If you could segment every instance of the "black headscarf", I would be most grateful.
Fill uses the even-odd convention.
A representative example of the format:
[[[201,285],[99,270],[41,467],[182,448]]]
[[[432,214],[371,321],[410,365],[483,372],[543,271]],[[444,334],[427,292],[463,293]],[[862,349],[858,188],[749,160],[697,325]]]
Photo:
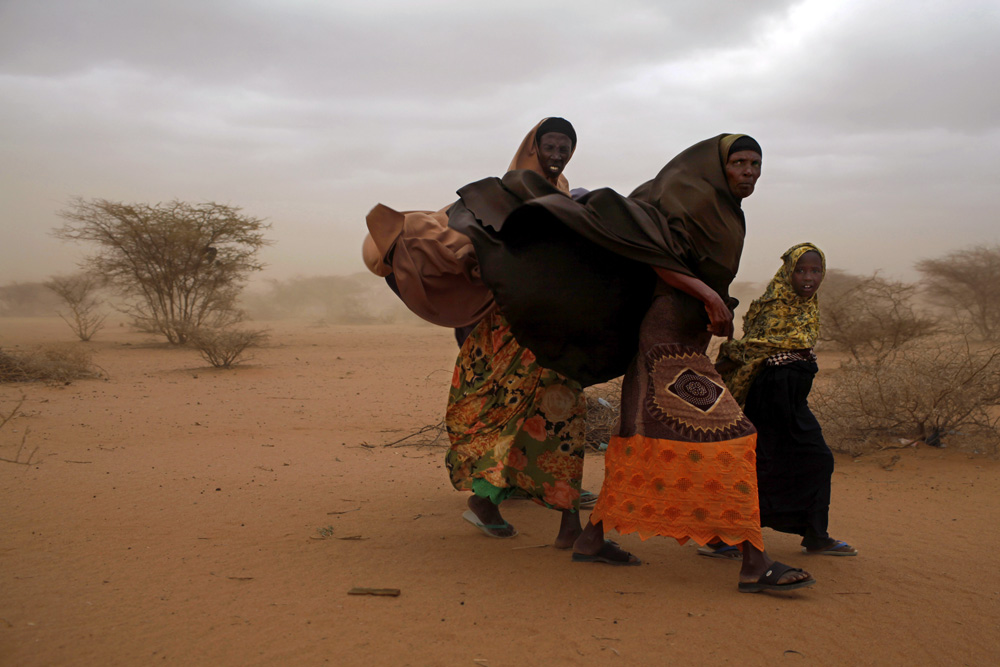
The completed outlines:
[[[755,152],[762,156],[762,150],[758,142],[748,135],[741,135],[729,148],[727,156],[727,160],[733,153],[747,150]]]
[[[550,117],[541,124],[537,130],[535,136],[535,143],[540,144],[541,138],[546,134],[552,132],[560,133],[568,136],[571,140],[572,147],[575,149],[577,141],[575,130],[570,122],[563,118],[559,117]]]

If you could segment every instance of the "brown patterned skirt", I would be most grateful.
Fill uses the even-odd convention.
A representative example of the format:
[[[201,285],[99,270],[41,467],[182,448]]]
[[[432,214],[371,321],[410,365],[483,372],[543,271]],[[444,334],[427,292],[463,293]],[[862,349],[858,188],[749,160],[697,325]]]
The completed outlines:
[[[708,322],[702,302],[662,284],[640,329],[639,352],[626,373],[622,388],[620,428],[607,449],[605,480],[591,519],[621,533],[637,532],[643,540],[655,535],[674,537],[682,544],[691,539],[702,545],[718,540],[734,545],[746,541],[763,550],[759,513],[755,457],[756,433],[705,354],[711,337],[706,330]]]

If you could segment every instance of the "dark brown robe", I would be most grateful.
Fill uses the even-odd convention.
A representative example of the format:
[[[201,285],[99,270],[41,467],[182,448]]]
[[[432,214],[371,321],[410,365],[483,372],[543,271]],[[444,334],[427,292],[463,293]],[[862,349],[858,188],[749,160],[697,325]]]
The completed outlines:
[[[730,193],[724,169],[724,156],[737,135],[720,135],[691,146],[669,162],[654,179],[638,187],[628,198],[606,187],[574,200],[559,192],[535,172],[511,171],[501,179],[488,178],[459,189],[460,201],[449,211],[449,226],[469,237],[474,245],[482,279],[491,290],[517,339],[536,354],[541,364],[589,386],[622,375],[637,351],[639,327],[659,281],[651,267],[660,267],[701,279],[733,306],[728,289],[737,272],[746,228],[739,200]]]

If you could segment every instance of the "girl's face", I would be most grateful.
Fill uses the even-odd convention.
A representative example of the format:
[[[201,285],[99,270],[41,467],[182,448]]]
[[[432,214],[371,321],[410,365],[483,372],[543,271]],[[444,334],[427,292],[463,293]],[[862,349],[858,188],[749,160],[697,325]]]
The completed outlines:
[[[812,251],[807,251],[798,260],[790,278],[790,282],[794,292],[801,297],[811,297],[816,293],[824,277],[823,263],[819,253]]]

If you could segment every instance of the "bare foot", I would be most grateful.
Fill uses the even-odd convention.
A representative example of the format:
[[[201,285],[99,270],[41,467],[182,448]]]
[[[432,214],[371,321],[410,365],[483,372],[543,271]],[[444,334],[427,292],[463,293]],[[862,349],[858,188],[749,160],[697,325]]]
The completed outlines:
[[[517,533],[514,527],[505,520],[500,513],[499,507],[487,498],[471,495],[467,502],[468,506],[483,525],[482,528],[495,537],[511,537]]]
[[[582,529],[580,519],[580,513],[564,509],[561,513],[561,522],[559,532],[553,544],[556,549],[568,549],[574,546],[577,539],[582,533]]]

